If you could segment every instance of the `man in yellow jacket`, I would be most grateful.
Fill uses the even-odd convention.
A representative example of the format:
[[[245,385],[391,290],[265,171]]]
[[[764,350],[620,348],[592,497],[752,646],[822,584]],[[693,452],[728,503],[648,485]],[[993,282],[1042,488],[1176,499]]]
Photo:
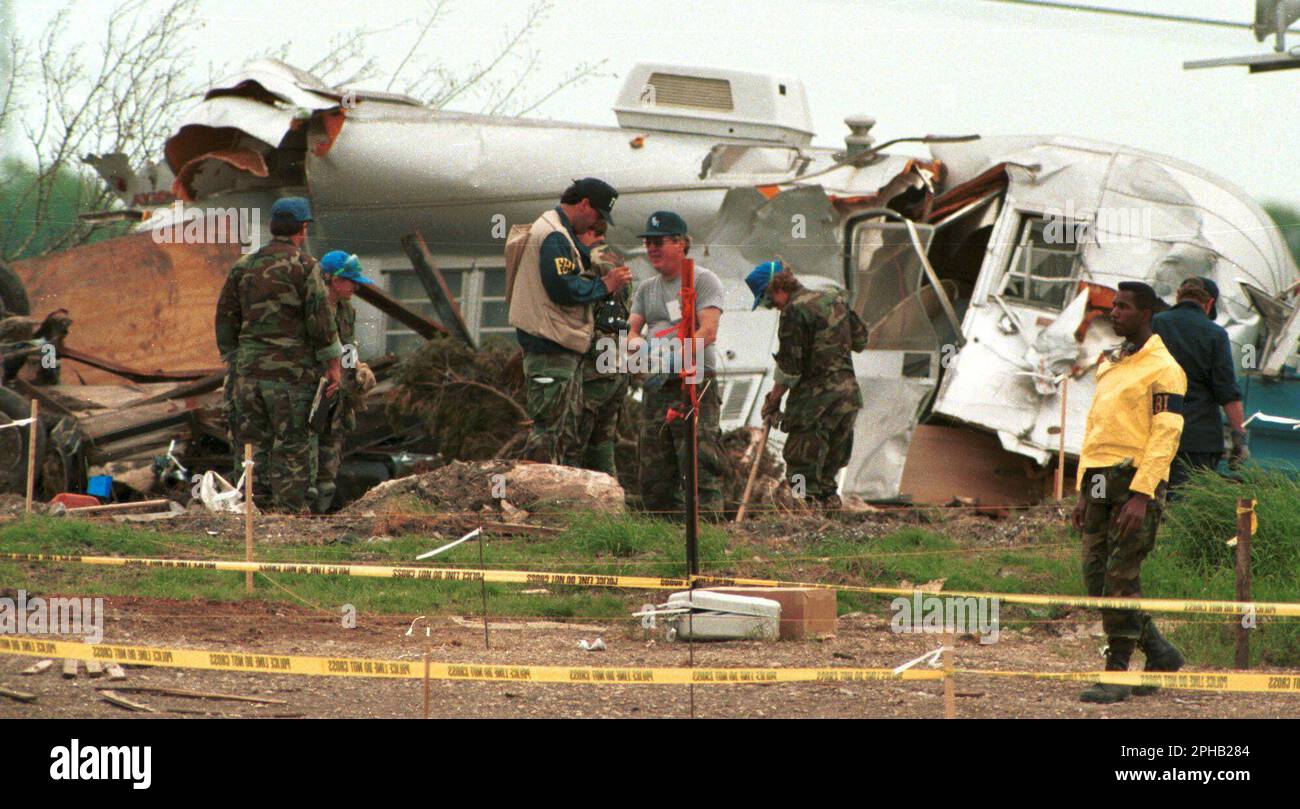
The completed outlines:
[[[1122,282],[1109,315],[1117,334],[1126,340],[1122,346],[1106,353],[1098,366],[1096,390],[1087,419],[1084,441],[1078,467],[1079,500],[1072,514],[1072,526],[1082,533],[1084,579],[1090,596],[1140,598],[1140,566],[1153,547],[1163,509],[1171,462],[1178,448],[1183,425],[1182,407],[1187,388],[1186,375],[1150,325],[1160,299],[1149,285],[1137,282]],[[1139,645],[1144,650],[1147,671],[1175,671],[1185,663],[1180,651],[1161,636],[1149,615],[1137,610],[1102,609],[1102,625],[1108,639],[1106,671],[1127,671],[1132,650]],[[1096,683],[1080,695],[1084,702],[1109,703],[1125,700],[1133,690],[1128,686]],[[1155,688],[1141,687],[1136,693],[1150,693]]]

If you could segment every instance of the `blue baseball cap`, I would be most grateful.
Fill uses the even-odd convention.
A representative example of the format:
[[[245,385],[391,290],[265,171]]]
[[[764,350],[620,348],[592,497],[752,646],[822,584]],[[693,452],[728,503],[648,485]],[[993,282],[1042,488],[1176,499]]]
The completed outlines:
[[[271,217],[273,221],[278,221],[304,223],[313,221],[309,201],[302,197],[285,197],[275,201],[271,208]]]
[[[752,270],[744,281],[755,295],[752,310],[757,309],[763,302],[767,288],[774,275],[784,270],[783,263],[779,260],[774,260],[759,265]]]
[[[688,236],[688,228],[683,218],[675,212],[669,211],[657,211],[648,218],[645,231],[637,237],[642,238],[673,236]]]
[[[320,260],[319,265],[323,274],[362,284],[374,285],[374,281],[362,274],[362,269],[358,257],[341,250],[335,250],[325,254]]]

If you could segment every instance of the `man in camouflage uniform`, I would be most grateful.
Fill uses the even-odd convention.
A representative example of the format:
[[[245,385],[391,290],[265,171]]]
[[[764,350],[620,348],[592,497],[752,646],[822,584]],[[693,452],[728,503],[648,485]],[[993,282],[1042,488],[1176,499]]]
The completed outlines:
[[[1183,425],[1183,400],[1188,386],[1185,374],[1150,324],[1159,299],[1149,285],[1137,282],[1121,282],[1110,313],[1115,332],[1127,342],[1105,355],[1097,369],[1097,386],[1088,416],[1078,467],[1079,498],[1070,521],[1082,534],[1082,564],[1084,580],[1090,596],[1141,598],[1140,570],[1143,560],[1154,548],[1157,529],[1162,515],[1171,463],[1177,451]],[[1146,657],[1146,671],[1177,671],[1185,661],[1180,651],[1161,636],[1150,616],[1139,610],[1102,609],[1102,625],[1108,639],[1105,670],[1126,672],[1133,649],[1140,646]],[[1080,695],[1084,702],[1111,703],[1126,699],[1130,693],[1147,694],[1155,688],[1096,683]]]
[[[759,265],[745,280],[755,295],[755,308],[762,303],[780,310],[776,384],[763,404],[764,420],[780,417],[782,396],[789,390],[790,394],[781,427],[788,435],[782,452],[791,489],[826,509],[837,510],[841,507],[836,478],[851,456],[855,416],[864,403],[852,363],[852,353],[867,348],[867,329],[838,288],[816,291],[806,288],[779,260]]]
[[[356,413],[365,409],[365,395],[376,383],[375,376],[367,364],[359,360],[355,333],[356,311],[350,301],[358,285],[375,283],[364,275],[358,257],[337,249],[324,255],[320,262],[320,270],[327,289],[327,298],[343,348],[341,385],[335,398],[319,406],[328,408],[329,415],[321,431],[313,436],[317,449],[315,486],[316,496],[312,509],[316,513],[325,513],[330,510],[337,490],[337,475],[342,462],[345,436],[356,428]]]
[[[314,482],[312,446],[308,417],[322,364],[326,365],[329,395],[338,389],[341,378],[341,346],[315,259],[302,249],[311,215],[307,200],[297,196],[278,200],[272,207],[270,243],[236,263],[224,285],[217,306],[215,328],[219,352],[234,368],[234,403],[240,440],[254,444],[255,497],[270,497],[272,507],[296,513],[306,511]]]
[[[562,195],[558,206],[542,214],[531,226],[511,282],[509,319],[522,350],[527,414],[532,423],[522,455],[527,460],[549,463],[572,462],[581,405],[581,363],[592,344],[594,323],[592,305],[621,290],[632,278],[627,267],[614,268],[598,279],[583,275],[591,257],[577,238],[601,220],[609,222],[618,192],[611,186],[593,177],[575,181]]]
[[[637,286],[628,318],[628,360],[644,358],[651,367],[643,387],[643,407],[638,443],[641,504],[647,511],[669,519],[681,520],[684,514],[686,473],[692,459],[689,454],[689,395],[681,375],[686,359],[675,331],[682,318],[681,273],[691,245],[687,225],[677,213],[660,210],[650,216],[642,239],[655,274]],[[696,346],[690,346],[698,376],[697,483],[700,516],[716,523],[724,518],[723,482],[727,469],[727,458],[721,446],[720,414],[721,404],[716,377],[716,340],[724,302],[724,289],[721,280],[711,270],[695,266]],[[647,329],[648,341],[641,336],[642,327]]]
[[[619,332],[626,330],[630,307],[630,287],[625,287],[594,306],[595,338],[582,363],[582,408],[578,421],[576,442],[568,462],[616,477],[615,455],[619,414],[628,388],[628,376],[617,368],[619,361],[617,346]],[[590,251],[590,267],[583,274],[593,278],[602,278],[612,269],[626,265],[624,257],[604,242],[606,223],[602,220],[586,233],[579,235],[579,240]]]

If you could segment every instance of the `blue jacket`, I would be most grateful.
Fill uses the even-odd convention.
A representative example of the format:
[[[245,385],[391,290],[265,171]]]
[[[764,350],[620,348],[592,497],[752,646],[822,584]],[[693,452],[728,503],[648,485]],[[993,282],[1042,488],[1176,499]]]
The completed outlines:
[[[1185,301],[1155,316],[1152,321],[1152,331],[1159,336],[1187,376],[1187,392],[1184,403],[1184,427],[1178,452],[1203,453],[1220,453],[1224,452],[1221,406],[1242,399],[1236,379],[1231,344],[1226,330],[1210,319],[1197,302]]]

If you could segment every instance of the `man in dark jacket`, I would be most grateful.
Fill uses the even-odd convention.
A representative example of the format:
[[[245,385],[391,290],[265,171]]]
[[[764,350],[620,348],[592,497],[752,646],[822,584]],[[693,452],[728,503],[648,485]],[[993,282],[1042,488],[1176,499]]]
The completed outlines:
[[[1229,464],[1235,468],[1247,455],[1241,392],[1237,385],[1230,340],[1225,329],[1216,323],[1218,287],[1211,279],[1191,276],[1180,285],[1175,306],[1152,318],[1152,329],[1161,339],[1187,376],[1188,387],[1184,408],[1184,427],[1179,447],[1171,469],[1169,482],[1171,493],[1187,480],[1192,469],[1214,469],[1221,460],[1224,452],[1223,432],[1219,409],[1226,413],[1232,436]]]

